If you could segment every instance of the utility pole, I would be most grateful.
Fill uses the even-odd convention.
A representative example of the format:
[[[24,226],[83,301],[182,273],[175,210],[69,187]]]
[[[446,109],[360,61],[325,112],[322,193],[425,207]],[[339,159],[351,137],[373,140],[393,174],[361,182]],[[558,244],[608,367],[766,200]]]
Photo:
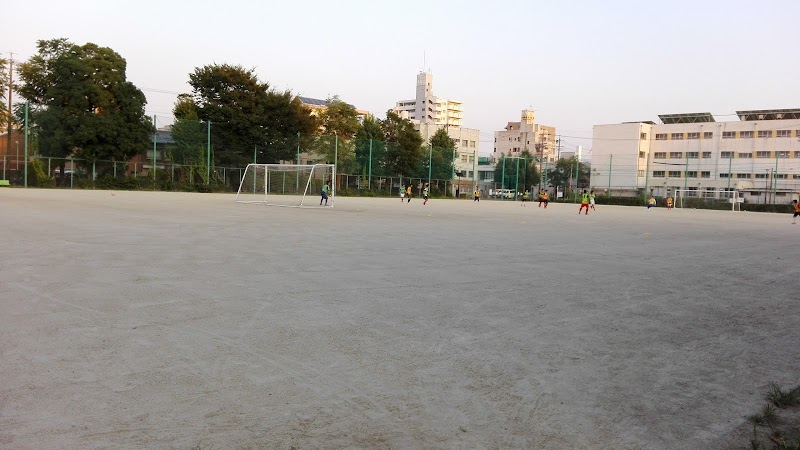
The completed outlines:
[[[10,151],[11,147],[12,138],[11,134],[12,130],[12,98],[13,76],[13,53],[9,52],[10,57],[9,60],[9,81],[8,94],[7,117],[7,143],[6,152]]]

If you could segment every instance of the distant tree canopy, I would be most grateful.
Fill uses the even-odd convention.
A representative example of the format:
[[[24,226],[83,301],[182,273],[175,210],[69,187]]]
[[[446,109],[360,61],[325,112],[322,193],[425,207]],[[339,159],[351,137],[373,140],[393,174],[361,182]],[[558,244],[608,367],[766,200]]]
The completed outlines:
[[[252,69],[224,64],[199,67],[188,76],[193,92],[175,105],[174,114],[188,120],[190,109],[187,100],[191,99],[197,119],[207,124],[211,121],[211,140],[214,158],[217,164],[240,166],[252,162],[254,149],[257,153],[259,162],[270,163],[293,159],[300,137],[314,134],[318,127],[317,121],[298,99],[288,91],[278,92],[271,89],[268,83],[260,82]]]
[[[519,156],[508,156],[504,154],[498,159],[494,174],[494,181],[507,189],[517,189],[522,192],[527,189],[533,191],[537,190],[541,177],[537,167],[538,163],[533,155],[527,151],[522,151]]]
[[[57,157],[71,156],[91,161],[108,160],[126,160],[148,148],[153,127],[144,113],[146,99],[142,91],[126,80],[126,61],[112,49],[91,43],[79,46],[63,38],[37,42],[38,53],[19,66],[20,83],[18,93],[30,103],[29,121],[38,137],[41,155]]]
[[[563,186],[567,187],[574,186],[576,167],[576,162],[580,174],[578,186],[582,188],[589,186],[590,170],[589,166],[583,163],[578,163],[577,158],[573,157],[571,158],[563,158],[558,161],[553,169],[548,171],[548,184],[552,186]]]

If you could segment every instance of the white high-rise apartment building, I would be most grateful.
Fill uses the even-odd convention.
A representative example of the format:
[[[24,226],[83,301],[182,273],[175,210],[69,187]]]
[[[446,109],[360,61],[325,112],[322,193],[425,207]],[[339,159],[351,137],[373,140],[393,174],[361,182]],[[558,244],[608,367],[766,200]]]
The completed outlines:
[[[438,129],[445,129],[450,137],[456,142],[455,161],[456,185],[462,194],[471,190],[477,182],[477,164],[479,153],[479,130],[463,127],[463,106],[462,102],[450,99],[441,98],[434,95],[432,85],[433,76],[429,73],[422,72],[417,75],[416,98],[412,100],[406,100],[398,101],[392,110],[402,117],[411,120],[427,144]]]
[[[730,196],[729,191],[738,190],[747,203],[787,203],[797,196],[800,186],[800,109],[737,111],[738,121],[717,122],[711,113],[698,113],[660,115],[661,124],[648,121],[593,126],[591,185],[598,192],[609,190],[614,194],[646,191],[657,196],[675,195],[676,190],[687,190],[690,196],[717,198]]]
[[[463,125],[463,104],[459,101],[437,97],[433,94],[432,85],[433,76],[429,73],[422,72],[417,75],[416,98],[411,100],[404,100],[396,102],[396,106],[393,110],[402,116],[420,123],[432,123],[436,125],[459,127]]]

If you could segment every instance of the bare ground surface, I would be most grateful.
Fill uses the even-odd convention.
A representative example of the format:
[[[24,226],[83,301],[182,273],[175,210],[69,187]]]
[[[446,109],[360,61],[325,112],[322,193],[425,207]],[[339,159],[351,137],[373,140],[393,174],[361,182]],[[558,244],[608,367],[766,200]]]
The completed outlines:
[[[790,215],[599,206],[597,213],[577,216],[577,206],[553,204],[546,210],[509,202],[432,201],[426,206],[415,200],[338,198],[335,209],[305,210],[234,204],[232,195],[169,193],[3,189],[0,198],[0,448],[429,448],[657,449],[730,448],[730,439],[762,404],[767,384],[800,385],[800,302],[797,277],[800,260],[800,225],[790,225]]]

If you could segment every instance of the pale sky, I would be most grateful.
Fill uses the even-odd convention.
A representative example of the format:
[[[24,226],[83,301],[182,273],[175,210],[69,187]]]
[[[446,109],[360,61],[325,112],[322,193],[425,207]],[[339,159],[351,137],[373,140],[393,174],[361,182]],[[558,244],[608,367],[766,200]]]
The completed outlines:
[[[144,91],[148,99],[147,114],[156,114],[160,125],[169,123],[176,92],[189,92],[188,75],[196,67],[214,63],[228,63],[256,69],[259,78],[278,89],[321,99],[333,95],[381,117],[399,100],[414,98],[416,74],[426,68],[434,74],[434,95],[464,101],[464,126],[481,130],[481,153],[492,152],[493,131],[501,130],[508,121],[519,121],[521,109],[535,108],[537,123],[555,126],[568,150],[578,144],[591,147],[592,125],[637,120],[656,120],[659,113],[710,112],[728,121],[737,109],[800,108],[800,61],[798,29],[800,1],[676,0],[665,2],[623,1],[360,1],[192,1],[144,0],[133,2],[41,0],[31,4],[23,19],[5,21],[0,28],[0,52],[23,61],[35,53],[36,40],[65,37],[77,44],[91,42],[112,48],[128,61],[127,78]]]

